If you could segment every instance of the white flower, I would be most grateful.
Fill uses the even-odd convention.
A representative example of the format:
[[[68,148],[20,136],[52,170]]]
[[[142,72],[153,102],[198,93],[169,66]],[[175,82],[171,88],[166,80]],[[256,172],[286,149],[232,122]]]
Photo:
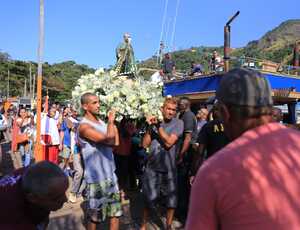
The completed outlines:
[[[115,77],[117,74],[114,70],[110,70],[109,74],[111,75],[109,76]]]
[[[162,85],[154,84],[150,82],[139,79],[135,80],[127,79],[126,76],[115,78],[115,73],[112,71],[108,73],[102,69],[98,69],[95,73],[82,76],[77,82],[72,94],[74,104],[78,107],[80,106],[80,96],[87,91],[94,93],[99,96],[101,104],[100,109],[100,114],[105,117],[108,109],[115,108],[117,112],[116,114],[116,118],[119,122],[124,116],[133,119],[140,119],[147,115],[152,115],[159,116],[161,105],[163,101],[162,92]]]
[[[110,103],[114,101],[114,99],[113,95],[108,95],[107,97],[107,101]]]
[[[114,91],[112,94],[115,98],[116,96],[116,98],[120,96],[120,93],[118,91]]]
[[[140,98],[141,101],[146,102],[147,101],[147,97],[145,95],[141,95]]]
[[[136,99],[135,95],[131,95],[128,97],[127,98],[128,103],[131,103],[129,104],[133,103]]]
[[[82,91],[86,91],[87,89],[86,85],[85,84],[81,84],[80,87],[81,92]]]
[[[98,76],[105,73],[104,68],[101,67],[95,71],[95,75],[99,75]]]

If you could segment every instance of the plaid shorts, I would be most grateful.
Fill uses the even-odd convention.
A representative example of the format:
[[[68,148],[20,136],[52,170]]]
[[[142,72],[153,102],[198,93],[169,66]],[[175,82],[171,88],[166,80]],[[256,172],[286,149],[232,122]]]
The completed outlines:
[[[114,182],[110,180],[107,180],[100,183],[87,184],[88,211],[88,217],[90,221],[97,222],[102,222],[111,217],[120,217],[122,214],[122,209],[119,188],[118,190],[118,185]]]

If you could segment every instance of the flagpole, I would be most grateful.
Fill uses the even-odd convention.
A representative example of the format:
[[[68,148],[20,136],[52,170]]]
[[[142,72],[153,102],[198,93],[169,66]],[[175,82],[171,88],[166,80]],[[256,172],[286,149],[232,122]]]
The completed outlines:
[[[43,61],[44,41],[44,0],[40,0],[39,17],[39,36],[38,57],[38,66],[37,87],[37,109],[36,107],[37,115],[37,124],[36,126],[37,130],[36,134],[35,155],[35,159],[37,162],[40,161],[45,160],[45,156],[43,155],[41,141],[41,117],[42,97],[42,65]]]

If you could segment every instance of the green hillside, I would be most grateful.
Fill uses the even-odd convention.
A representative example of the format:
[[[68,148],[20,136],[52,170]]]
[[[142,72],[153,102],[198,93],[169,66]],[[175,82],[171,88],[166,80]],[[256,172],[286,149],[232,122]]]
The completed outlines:
[[[294,45],[296,41],[300,39],[300,19],[295,20],[289,20],[282,23],[274,29],[266,33],[261,39],[254,41],[249,42],[247,46],[243,48],[239,49],[232,54],[234,55],[242,55],[270,60],[279,63],[288,64],[292,64],[293,52]]]
[[[67,61],[51,65],[46,62],[43,66],[43,96],[48,91],[50,98],[53,100],[62,102],[66,99],[71,98],[71,90],[75,85],[77,80],[81,75],[89,73],[93,73],[95,70],[85,65],[76,64],[74,61]],[[17,60],[11,60],[9,55],[6,53],[0,52],[0,96],[7,96],[8,69],[10,73],[10,78],[9,82],[10,88],[10,96],[23,96],[24,92],[25,78],[27,82],[27,93],[29,93],[30,83],[29,85],[30,73],[30,66],[31,64],[32,79],[37,70],[37,63],[33,62],[28,62]]]
[[[292,64],[293,52],[294,45],[295,41],[300,39],[300,19],[295,20],[289,20],[282,23],[274,29],[266,33],[263,37],[258,40],[252,41],[248,43],[245,47],[234,49],[232,51],[231,56],[239,58],[243,56],[261,59],[264,59],[284,64]],[[223,47],[205,47],[201,46],[199,47],[192,47],[189,49],[184,50],[176,51],[172,53],[172,57],[176,63],[176,68],[181,72],[185,72],[190,68],[191,62],[196,62],[201,63],[204,67],[207,72],[208,70],[208,63],[211,57],[213,50],[217,50],[223,56]],[[153,57],[140,63],[140,67],[158,68],[156,57]]]

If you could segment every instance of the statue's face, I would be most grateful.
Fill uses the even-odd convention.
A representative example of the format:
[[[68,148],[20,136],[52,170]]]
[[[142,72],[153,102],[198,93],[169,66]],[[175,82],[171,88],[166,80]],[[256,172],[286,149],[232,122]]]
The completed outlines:
[[[131,38],[129,34],[124,34],[124,41],[126,42],[130,42],[131,40]]]

